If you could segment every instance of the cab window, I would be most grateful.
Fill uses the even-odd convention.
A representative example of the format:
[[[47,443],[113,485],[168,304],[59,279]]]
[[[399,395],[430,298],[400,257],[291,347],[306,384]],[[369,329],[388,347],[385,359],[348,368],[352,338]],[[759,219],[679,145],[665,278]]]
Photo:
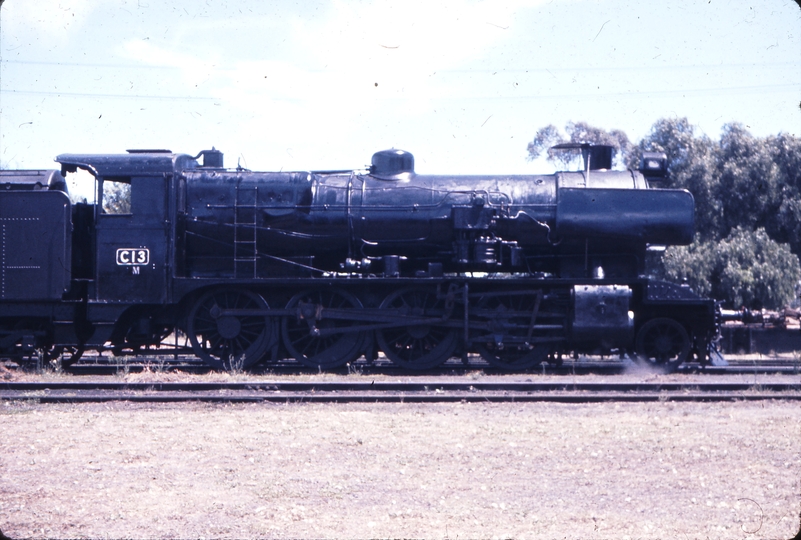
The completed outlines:
[[[103,213],[112,215],[131,214],[131,186],[130,182],[125,182],[105,179],[103,182],[102,195],[102,209]]]

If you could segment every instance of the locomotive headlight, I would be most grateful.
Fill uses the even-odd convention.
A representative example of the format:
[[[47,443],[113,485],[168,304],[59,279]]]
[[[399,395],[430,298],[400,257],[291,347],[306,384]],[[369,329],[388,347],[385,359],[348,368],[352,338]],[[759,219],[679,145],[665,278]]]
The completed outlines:
[[[644,166],[643,168],[647,170],[658,170],[660,167],[660,161],[656,159],[649,159],[644,161]]]
[[[657,177],[662,178],[667,175],[667,157],[665,153],[655,152],[644,152],[640,164],[639,170],[645,177]]]

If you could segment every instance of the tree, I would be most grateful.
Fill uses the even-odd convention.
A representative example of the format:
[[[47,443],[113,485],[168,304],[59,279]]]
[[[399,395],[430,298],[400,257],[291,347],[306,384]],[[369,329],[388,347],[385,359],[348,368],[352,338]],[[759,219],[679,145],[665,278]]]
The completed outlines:
[[[667,248],[660,260],[656,261],[655,266],[651,271],[656,277],[677,283],[687,284],[697,294],[703,297],[709,297],[712,293],[711,273],[715,265],[715,244],[701,241],[697,236],[695,241],[690,246],[672,246]]]
[[[547,151],[548,160],[555,163],[566,169],[575,166],[576,162],[581,156],[580,150],[564,150],[554,151],[550,147],[563,143],[585,143],[609,145],[616,149],[616,156],[615,161],[620,165],[627,163],[626,159],[633,147],[626,134],[620,130],[607,131],[603,129],[592,126],[585,122],[569,122],[565,128],[567,135],[562,134],[555,126],[549,125],[537,131],[534,138],[527,147],[529,161],[535,160]]]
[[[741,124],[725,125],[717,151],[716,160],[717,190],[722,206],[721,236],[726,235],[732,230],[738,227],[744,227],[753,230],[759,227],[769,227],[779,209],[784,195],[778,166],[775,162],[769,148],[767,140],[754,138]]]
[[[639,143],[631,155],[630,166],[635,163],[642,151],[661,151],[667,153],[669,177],[663,187],[688,189],[694,196],[696,208],[696,229],[703,242],[724,238],[739,226],[753,230],[762,227],[777,242],[790,244],[795,254],[801,253],[801,157],[801,139],[787,134],[762,138],[754,137],[739,123],[724,125],[720,141],[713,141],[704,135],[698,137],[686,118],[678,119],[662,119],[655,123],[650,134]]]
[[[697,242],[690,246],[669,247],[662,260],[664,275],[670,281],[686,283],[701,296],[709,296],[722,301],[731,308],[746,307],[752,309],[779,309],[790,303],[795,297],[795,287],[801,277],[801,265],[787,244],[780,244],[772,240],[763,228],[752,231],[738,227],[722,242]]]
[[[696,231],[703,241],[720,238],[721,207],[718,194],[718,181],[715,171],[716,158],[715,143],[705,136],[696,136],[694,128],[685,117],[678,119],[661,119],[653,125],[650,133],[632,150],[628,163],[631,168],[636,168],[641,156],[644,151],[664,152],[668,159],[668,178],[660,187],[689,190],[693,194],[695,201],[695,217]]]
[[[766,228],[771,237],[780,242],[789,243],[794,253],[801,254],[801,138],[786,134],[768,137],[766,141],[766,149],[770,154],[775,165],[777,174],[776,189],[779,194],[777,198],[778,207],[770,209],[766,223]]]
[[[619,160],[629,168],[637,168],[643,151],[664,152],[668,158],[668,176],[658,187],[686,189],[694,195],[696,238],[691,246],[670,248],[651,268],[654,274],[673,281],[687,281],[699,294],[724,300],[732,307],[780,307],[791,299],[799,276],[797,255],[801,253],[801,139],[786,133],[764,138],[754,137],[742,124],[725,124],[719,142],[698,133],[686,118],[659,119],[652,127],[650,133],[635,146],[630,144],[626,135],[618,130],[606,131],[581,122],[567,124],[565,137],[553,124],[540,129],[528,147],[529,159],[535,159],[550,146],[563,142],[585,142],[611,145],[619,149]],[[549,153],[548,160],[568,164],[576,155],[560,156]]]

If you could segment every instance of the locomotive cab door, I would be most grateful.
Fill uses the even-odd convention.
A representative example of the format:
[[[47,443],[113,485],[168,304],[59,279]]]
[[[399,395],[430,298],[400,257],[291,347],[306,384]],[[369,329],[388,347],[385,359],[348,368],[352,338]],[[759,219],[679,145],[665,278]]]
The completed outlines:
[[[167,291],[169,220],[167,216],[168,179],[164,175],[123,178],[109,178],[98,180],[98,200],[96,228],[96,300],[108,302],[161,304],[167,301]]]

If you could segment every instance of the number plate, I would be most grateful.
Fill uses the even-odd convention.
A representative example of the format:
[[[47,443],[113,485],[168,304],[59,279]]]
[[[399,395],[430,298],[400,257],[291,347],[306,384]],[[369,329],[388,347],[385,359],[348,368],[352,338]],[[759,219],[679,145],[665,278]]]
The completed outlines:
[[[143,266],[149,264],[149,248],[119,248],[116,252],[116,264],[123,266]]]

